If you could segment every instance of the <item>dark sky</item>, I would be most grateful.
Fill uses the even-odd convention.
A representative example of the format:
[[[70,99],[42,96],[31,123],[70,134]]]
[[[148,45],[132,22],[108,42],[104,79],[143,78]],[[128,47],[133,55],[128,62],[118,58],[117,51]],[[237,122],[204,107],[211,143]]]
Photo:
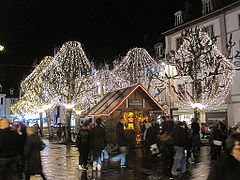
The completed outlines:
[[[74,40],[81,42],[88,58],[96,63],[105,61],[109,62],[119,55],[125,55],[129,49],[137,47],[149,48],[161,33],[173,27],[174,21],[174,17],[173,13],[180,9],[184,6],[184,0],[169,0],[165,1],[159,0],[145,0],[142,2],[139,0],[124,0],[120,1],[114,0],[78,0],[72,1],[68,0],[64,1],[58,0],[0,0],[0,43],[6,47],[6,50],[0,54],[0,82],[8,87],[11,86],[15,87],[19,85],[20,81],[25,77],[33,70],[32,65],[40,62],[43,57],[49,55],[53,55],[54,47],[61,46],[65,41]],[[17,65],[23,65],[27,67],[19,66]]]

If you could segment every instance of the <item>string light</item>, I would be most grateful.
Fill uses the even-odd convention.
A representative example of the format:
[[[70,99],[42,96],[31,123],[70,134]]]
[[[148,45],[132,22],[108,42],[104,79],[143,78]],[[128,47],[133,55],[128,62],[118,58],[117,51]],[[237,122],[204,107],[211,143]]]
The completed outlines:
[[[185,108],[187,109],[195,107],[208,110],[215,109],[223,103],[230,90],[233,80],[235,74],[234,67],[233,63],[226,58],[221,53],[217,48],[214,41],[200,28],[196,28],[194,29],[186,30],[182,35],[183,42],[179,49],[172,53],[172,56],[170,60],[170,63],[175,65],[177,73],[176,78],[171,86],[173,90],[177,95],[177,100],[172,97],[172,101],[175,101],[180,108]]]

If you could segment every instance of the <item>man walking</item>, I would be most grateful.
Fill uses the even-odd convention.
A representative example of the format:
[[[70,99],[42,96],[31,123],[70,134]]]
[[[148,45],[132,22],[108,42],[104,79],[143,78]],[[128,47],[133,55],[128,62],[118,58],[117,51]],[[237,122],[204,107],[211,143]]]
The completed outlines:
[[[0,120],[0,180],[14,180],[18,179],[17,166],[18,157],[20,153],[20,141],[18,133],[11,130],[10,127],[10,123],[8,119],[4,119]]]
[[[125,136],[124,131],[124,119],[119,119],[121,120],[117,123],[116,128],[116,143],[119,148],[120,152],[120,154],[112,158],[112,160],[120,160],[120,166],[123,168],[127,167],[126,166],[126,159],[127,149],[127,145]]]

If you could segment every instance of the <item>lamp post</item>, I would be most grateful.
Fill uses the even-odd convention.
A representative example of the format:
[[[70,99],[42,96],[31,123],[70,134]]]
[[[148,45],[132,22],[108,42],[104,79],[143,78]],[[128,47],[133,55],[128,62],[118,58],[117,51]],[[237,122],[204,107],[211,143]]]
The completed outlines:
[[[172,95],[171,90],[171,86],[173,83],[173,77],[177,76],[177,74],[176,67],[172,65],[168,64],[166,64],[165,67],[165,73],[168,79],[168,87],[167,91],[168,89],[167,98],[167,103],[169,108],[169,112],[171,119],[173,119],[172,108],[172,104],[171,99]]]

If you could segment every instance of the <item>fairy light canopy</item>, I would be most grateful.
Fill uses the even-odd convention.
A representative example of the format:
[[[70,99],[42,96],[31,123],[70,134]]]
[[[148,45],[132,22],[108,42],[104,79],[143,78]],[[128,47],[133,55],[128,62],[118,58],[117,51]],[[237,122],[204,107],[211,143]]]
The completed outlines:
[[[233,69],[234,65],[219,51],[215,44],[215,40],[210,38],[204,30],[203,28],[196,28],[185,30],[182,34],[182,44],[178,50],[172,52],[169,63],[175,66],[177,74],[173,78],[174,83],[170,85],[177,96],[178,100],[178,105],[182,107],[187,109],[196,107],[200,109],[215,109],[223,103],[228,93],[232,83],[235,72]]]
[[[130,82],[130,86],[131,85],[139,83],[143,84],[151,93],[154,96],[159,94],[158,90],[159,91],[163,86],[163,77],[164,67],[156,62],[149,54],[146,49],[142,48],[134,48],[130,50],[129,50],[125,57],[120,61],[118,60],[119,63],[115,63],[115,66],[113,70],[113,73],[122,78]]]
[[[46,69],[47,67],[52,60],[54,58],[51,56],[45,56],[42,60],[35,68],[31,73],[31,74],[27,76],[28,77],[24,79],[21,83],[21,89],[25,92],[29,90],[31,90],[35,89],[37,91],[41,91],[39,90],[41,89],[36,89],[37,86],[39,88],[40,82],[39,82],[41,77],[42,71],[44,71],[45,67]]]
[[[87,85],[88,77],[90,76],[93,69],[93,65],[88,59],[82,47],[80,42],[74,41],[65,42],[43,73],[44,75],[41,77],[45,80],[47,88],[55,99],[62,105],[66,105],[68,106],[72,104],[74,105],[78,103],[78,100],[82,97],[84,92],[87,92],[89,87]]]

